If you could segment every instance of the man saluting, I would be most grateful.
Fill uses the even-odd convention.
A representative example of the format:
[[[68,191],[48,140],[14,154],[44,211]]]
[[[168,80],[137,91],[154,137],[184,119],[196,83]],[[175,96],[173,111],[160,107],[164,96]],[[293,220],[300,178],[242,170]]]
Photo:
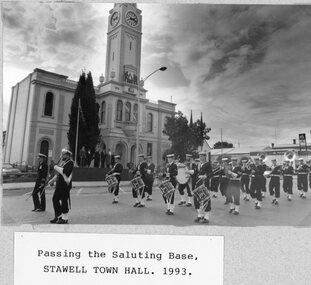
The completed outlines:
[[[48,171],[48,166],[46,161],[47,157],[47,156],[39,152],[38,157],[39,161],[37,177],[36,181],[35,186],[32,193],[34,208],[32,211],[38,212],[45,211],[46,203],[44,187],[46,182]]]

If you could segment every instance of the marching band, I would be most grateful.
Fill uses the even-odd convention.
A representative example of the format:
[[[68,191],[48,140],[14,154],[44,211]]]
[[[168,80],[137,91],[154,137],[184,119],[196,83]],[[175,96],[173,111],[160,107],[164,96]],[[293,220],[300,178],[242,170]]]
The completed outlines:
[[[266,187],[266,179],[270,179],[268,185],[269,193],[274,206],[279,205],[281,182],[288,201],[292,201],[293,189],[293,176],[297,174],[297,186],[300,198],[305,199],[309,186],[311,189],[311,159],[306,162],[300,157],[299,163],[295,168],[294,164],[295,156],[285,153],[282,165],[277,163],[277,159],[271,158],[271,165],[266,164],[267,159],[259,156],[252,158],[243,158],[239,161],[235,158],[224,157],[219,161],[211,163],[207,160],[207,152],[199,152],[199,159],[194,160],[191,154],[186,154],[186,162],[176,161],[174,154],[168,154],[166,167],[158,185],[167,208],[166,215],[174,215],[175,197],[175,190],[178,190],[181,200],[178,205],[192,207],[192,199],[198,216],[194,219],[194,223],[209,224],[211,208],[211,198],[217,198],[218,189],[225,198],[225,205],[229,205],[229,214],[240,215],[240,196],[242,192],[245,203],[251,200],[255,203],[255,209],[261,209],[264,194]],[[63,148],[60,160],[54,167],[55,175],[46,183],[47,170],[44,154],[39,154],[39,164],[37,181],[32,194],[36,211],[45,211],[45,199],[44,192],[46,185],[51,184],[56,181],[55,191],[52,199],[55,214],[55,218],[49,222],[54,223],[68,223],[68,214],[70,206],[70,197],[69,193],[72,186],[73,161],[71,159],[71,152]],[[153,183],[154,183],[155,166],[152,162],[152,157],[147,157],[147,161],[142,153],[136,168],[129,171],[135,176],[132,180],[132,195],[135,200],[134,207],[141,208],[145,207],[145,198],[147,195],[147,201],[151,201]],[[106,178],[108,185],[108,190],[113,196],[113,205],[118,203],[119,186],[123,169],[119,156],[117,154],[115,166],[107,173]],[[185,201],[185,188],[187,190],[188,202]]]

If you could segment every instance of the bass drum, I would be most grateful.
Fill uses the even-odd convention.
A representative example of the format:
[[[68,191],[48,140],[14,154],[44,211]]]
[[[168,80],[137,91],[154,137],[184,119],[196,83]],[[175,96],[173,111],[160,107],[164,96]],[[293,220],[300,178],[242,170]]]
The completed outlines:
[[[181,184],[185,184],[189,182],[190,176],[188,173],[186,173],[188,170],[187,166],[184,164],[179,164],[178,166],[177,164],[178,172],[178,173],[176,177],[178,183]]]

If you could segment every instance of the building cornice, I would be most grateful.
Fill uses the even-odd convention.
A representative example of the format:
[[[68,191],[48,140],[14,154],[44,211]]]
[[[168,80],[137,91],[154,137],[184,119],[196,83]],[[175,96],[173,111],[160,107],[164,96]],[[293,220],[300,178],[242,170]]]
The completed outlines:
[[[67,86],[62,85],[64,84],[57,84],[36,79],[34,79],[30,82],[33,84],[36,84],[49,87],[63,90],[71,92],[74,92],[76,88],[76,86],[71,86],[73,87]]]

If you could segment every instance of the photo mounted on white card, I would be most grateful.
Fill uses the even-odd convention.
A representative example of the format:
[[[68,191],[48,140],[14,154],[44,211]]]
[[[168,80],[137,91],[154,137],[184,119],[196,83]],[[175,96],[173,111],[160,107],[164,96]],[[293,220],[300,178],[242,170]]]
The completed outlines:
[[[144,3],[30,2],[2,2],[3,36],[3,177],[2,225],[40,224],[99,225],[145,225],[185,227],[240,227],[273,226],[310,227],[311,150],[310,103],[311,5],[194,4]]]

